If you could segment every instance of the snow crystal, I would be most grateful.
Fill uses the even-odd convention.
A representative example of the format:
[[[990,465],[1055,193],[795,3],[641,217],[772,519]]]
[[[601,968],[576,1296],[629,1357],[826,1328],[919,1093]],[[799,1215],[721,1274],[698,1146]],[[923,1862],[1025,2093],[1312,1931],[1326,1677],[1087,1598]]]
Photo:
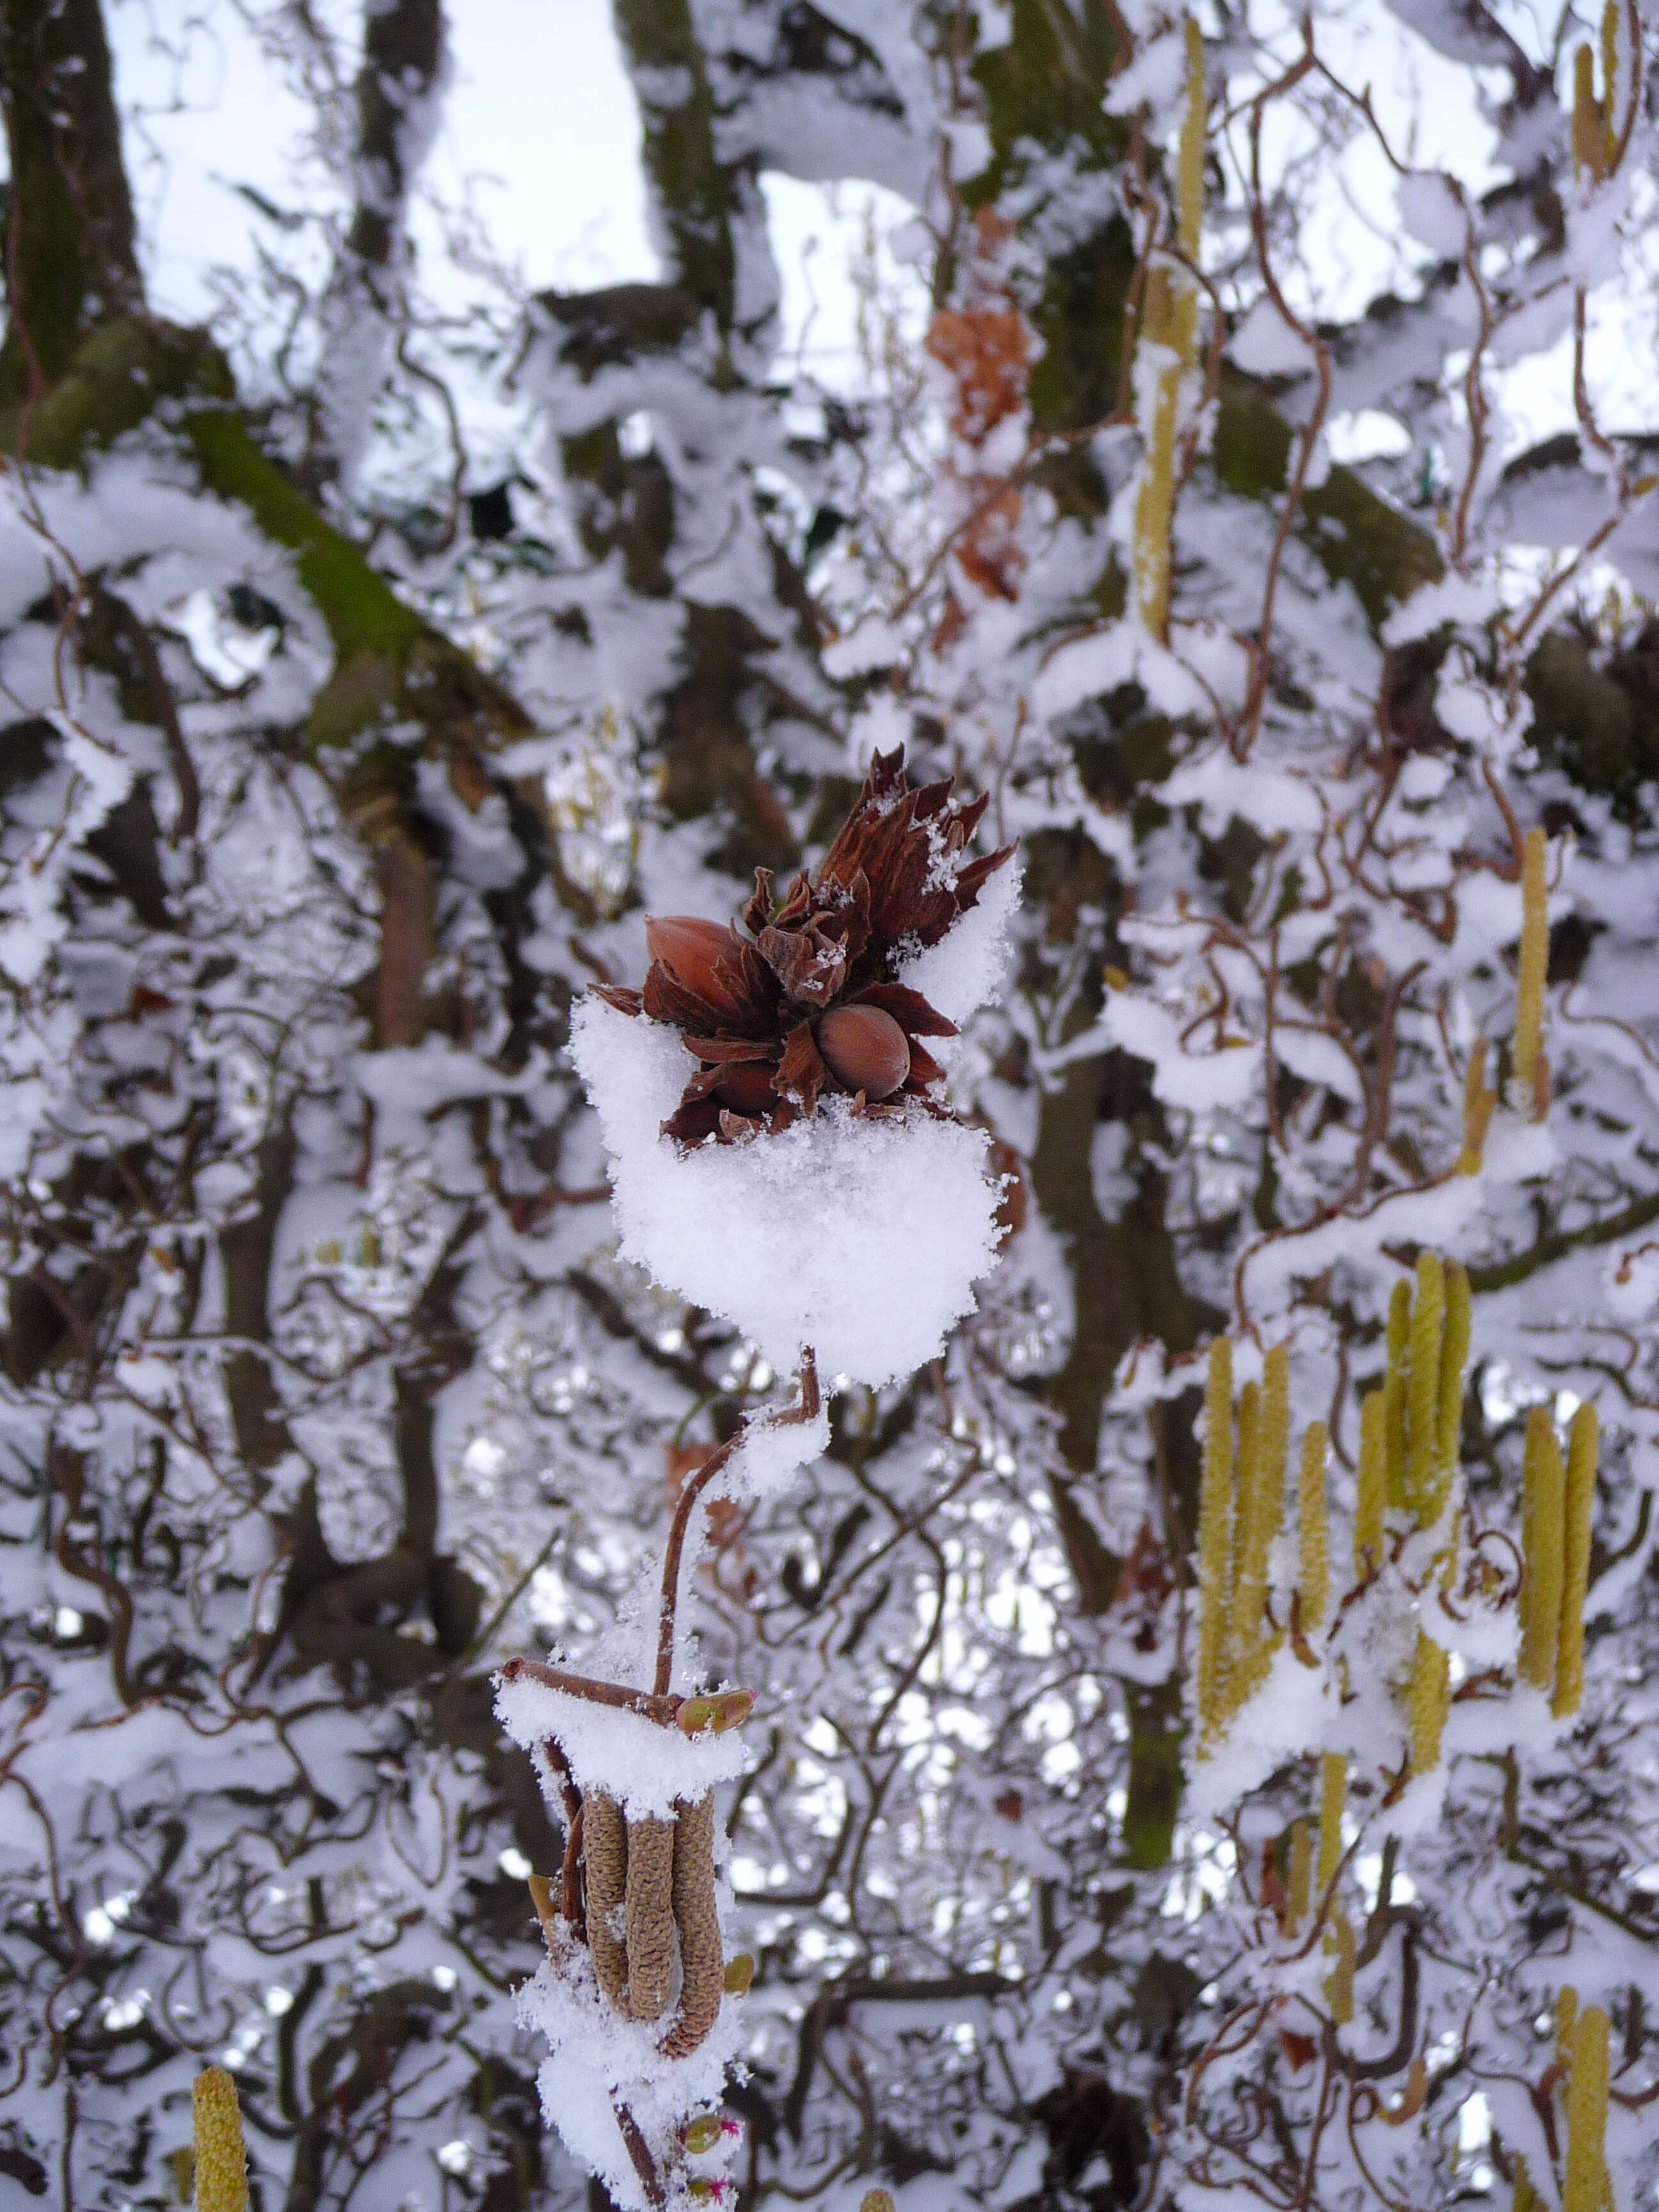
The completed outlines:
[[[945,1018],[961,1025],[996,993],[1006,965],[1010,932],[1019,906],[1023,875],[1018,861],[1010,861],[994,873],[981,888],[975,905],[967,910],[938,943],[914,956],[899,971],[898,981],[923,995]]]
[[[997,1253],[999,1184],[988,1175],[986,1134],[915,1108],[894,1120],[861,1117],[840,1098],[782,1133],[684,1152],[659,1134],[692,1067],[677,1031],[588,1000],[573,1018],[570,1053],[599,1116],[611,1164],[623,1256],[646,1267],[664,1288],[732,1320],[779,1372],[793,1370],[805,1346],[816,1349],[821,1370],[877,1387],[909,1374],[941,1352],[948,1330],[974,1308],[974,1281],[988,1271]]]
[[[821,1411],[814,1421],[802,1423],[752,1415],[746,1423],[740,1443],[711,1488],[710,1496],[744,1501],[762,1498],[778,1489],[795,1471],[821,1457],[830,1446],[830,1434],[828,1413]]]

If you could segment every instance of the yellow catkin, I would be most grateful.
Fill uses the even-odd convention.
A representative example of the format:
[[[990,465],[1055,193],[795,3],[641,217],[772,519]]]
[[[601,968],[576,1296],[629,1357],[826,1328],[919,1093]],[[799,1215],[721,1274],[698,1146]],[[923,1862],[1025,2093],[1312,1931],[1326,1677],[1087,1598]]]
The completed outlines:
[[[1223,1719],[1230,1548],[1235,1487],[1232,1431],[1231,1342],[1219,1336],[1210,1346],[1205,1401],[1205,1428],[1199,1528],[1199,1625],[1196,1674],[1196,1697],[1201,1732],[1212,1735]]]
[[[1412,1667],[1408,1696],[1411,1767],[1414,1774],[1428,1773],[1439,1764],[1443,1734],[1449,1702],[1449,1656],[1443,1649],[1419,1628]]]
[[[1558,1990],[1555,2007],[1556,2051],[1558,2063],[1565,2069],[1570,2067],[1578,2011],[1577,1990],[1572,1985],[1565,1985]]]
[[[1323,1627],[1328,1613],[1330,1600],[1329,1538],[1327,1494],[1328,1439],[1325,1424],[1315,1421],[1304,1434],[1300,1461],[1297,1502],[1299,1565],[1298,1584],[1302,1628],[1310,1637]]]
[[[1607,2186],[1605,2139],[1609,2082],[1609,2019],[1601,2007],[1587,2007],[1577,2016],[1572,2036],[1571,2071],[1565,2098],[1568,2142],[1562,2197],[1562,2212],[1603,2212]]]
[[[1243,1537],[1240,1577],[1234,1610],[1235,1645],[1256,1675],[1264,1671],[1278,1638],[1267,1638],[1268,1574],[1273,1546],[1282,1525],[1289,1433],[1288,1347],[1281,1344],[1267,1352],[1259,1397],[1248,1419],[1255,1434],[1247,1453],[1247,1388],[1240,1411],[1240,1471],[1238,1510]],[[1245,1468],[1252,1459],[1252,1467],[1247,1488]]]
[[[1455,1261],[1446,1264],[1443,1278],[1443,1319],[1437,1393],[1432,1520],[1437,1520],[1449,1497],[1459,1462],[1462,1407],[1472,1327],[1471,1294],[1467,1270]]]
[[[1355,1572],[1364,1581],[1379,1571],[1383,1557],[1384,1513],[1388,1472],[1387,1430],[1389,1396],[1386,1388],[1369,1392],[1361,1402],[1361,1435],[1353,1537]]]
[[[1553,1712],[1559,1718],[1577,1711],[1583,1691],[1584,1607],[1588,1580],[1599,1443],[1599,1422],[1595,1406],[1586,1403],[1577,1410],[1570,1429],[1565,1483],[1561,1605]]]
[[[1258,1685],[1262,1670],[1260,1662],[1259,1630],[1265,1595],[1265,1575],[1257,1571],[1257,1550],[1262,1512],[1263,1479],[1261,1392],[1254,1381],[1242,1389],[1237,1407],[1236,1493],[1227,1603],[1226,1680],[1223,1695],[1224,1717],[1231,1719]]]
[[[1298,1818],[1291,1826],[1289,1845],[1287,1932],[1293,1933],[1308,1915],[1310,1900],[1312,1867],[1312,1844],[1307,1821]]]
[[[1410,1353],[1411,1288],[1403,1279],[1396,1282],[1391,1293],[1387,1328],[1387,1364],[1383,1387],[1386,1413],[1387,1477],[1386,1495],[1389,1506],[1403,1507],[1407,1503],[1407,1402]]]
[[[1329,1752],[1322,1754],[1318,1850],[1316,1877],[1320,1895],[1324,1895],[1336,1875],[1342,1856],[1341,1823],[1346,1799],[1347,1762],[1344,1753]]]
[[[1421,1528],[1431,1525],[1433,1519],[1434,1472],[1437,1447],[1440,1357],[1444,1307],[1444,1268],[1437,1256],[1426,1251],[1419,1257],[1411,1316],[1407,1407],[1407,1501]]]
[[[1540,2202],[1532,2185],[1525,2158],[1517,2154],[1516,2159],[1512,2192],[1511,2212],[1540,2212]]]
[[[1195,261],[1200,249],[1204,197],[1204,163],[1206,143],[1206,112],[1205,62],[1202,36],[1196,21],[1189,16],[1184,25],[1189,90],[1179,149],[1179,234],[1182,251],[1189,259]]]
[[[1240,1590],[1246,1576],[1246,1558],[1255,1528],[1261,1467],[1261,1425],[1260,1386],[1254,1382],[1246,1383],[1239,1394],[1237,1422],[1235,1509],[1230,1563],[1229,1607],[1230,1638],[1236,1648],[1242,1638],[1243,1622],[1239,1612]]]
[[[1167,635],[1170,605],[1176,438],[1182,378],[1193,359],[1197,323],[1197,295],[1191,277],[1160,266],[1148,273],[1140,343],[1149,349],[1152,377],[1146,461],[1135,506],[1133,568],[1136,605],[1146,630],[1160,639]],[[1188,82],[1177,164],[1177,238],[1184,257],[1197,259],[1202,218],[1206,106],[1202,38],[1190,18],[1185,27]]]
[[[211,2067],[196,2078],[191,2094],[195,2154],[195,2212],[245,2212],[249,2202],[246,2151],[237,2093],[233,2075],[222,2067]]]
[[[1595,64],[1592,49],[1588,42],[1580,45],[1574,56],[1574,90],[1571,130],[1572,156],[1576,173],[1595,182],[1605,174],[1607,150],[1606,124],[1595,89]]]
[[[1540,1089],[1538,1063],[1541,1048],[1544,994],[1548,951],[1545,833],[1540,826],[1528,830],[1524,843],[1522,884],[1522,919],[1517,963],[1517,1003],[1513,1051],[1513,1078],[1522,1104],[1530,1112]]]
[[[1478,1039],[1473,1047],[1466,1069],[1463,1108],[1463,1140],[1456,1170],[1461,1176],[1478,1175],[1483,1162],[1485,1143],[1496,1102],[1496,1094],[1485,1084],[1487,1049],[1486,1039]]]
[[[1524,1680],[1547,1693],[1553,1686],[1561,1618],[1564,1554],[1565,1474],[1560,1448],[1548,1407],[1535,1405],[1528,1412],[1523,1462],[1522,1532],[1523,1576],[1521,1599],[1522,1644],[1518,1670]]]
[[[1339,1908],[1332,1915],[1332,1946],[1335,1961],[1323,1987],[1332,2021],[1338,2027],[1350,2024],[1353,2016],[1356,1948],[1352,1926],[1346,1913]]]

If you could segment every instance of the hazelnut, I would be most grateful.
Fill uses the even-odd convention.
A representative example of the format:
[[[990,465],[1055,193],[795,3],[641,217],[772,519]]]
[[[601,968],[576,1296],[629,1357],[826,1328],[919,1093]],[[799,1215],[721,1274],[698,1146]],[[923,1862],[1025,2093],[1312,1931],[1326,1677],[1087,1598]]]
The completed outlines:
[[[746,1008],[738,959],[743,946],[729,926],[693,916],[680,915],[646,920],[646,936],[649,957],[669,969],[679,982],[723,1016],[738,1020]]]
[[[910,1052],[906,1035],[895,1019],[879,1007],[854,1004],[832,1010],[819,1023],[817,1034],[820,1054],[836,1078],[851,1091],[860,1091],[872,1100],[884,1099],[901,1089],[910,1073]]]

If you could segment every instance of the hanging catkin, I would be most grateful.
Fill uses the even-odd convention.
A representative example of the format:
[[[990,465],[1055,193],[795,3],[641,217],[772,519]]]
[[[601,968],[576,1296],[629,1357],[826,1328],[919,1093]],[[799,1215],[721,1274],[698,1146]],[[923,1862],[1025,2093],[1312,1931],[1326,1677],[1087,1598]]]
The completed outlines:
[[[629,2016],[646,2023],[659,2018],[667,2003],[672,1984],[674,1954],[672,1883],[675,1822],[672,1820],[644,1815],[629,1821],[626,1878],[626,1912]]]
[[[1553,1711],[1558,1718],[1577,1712],[1583,1692],[1584,1606],[1587,1591],[1599,1443],[1599,1422],[1595,1406],[1586,1403],[1576,1411],[1570,1430],[1565,1475],[1560,1624]]]
[[[1437,1383],[1437,1398],[1432,1486],[1425,1526],[1438,1520],[1450,1497],[1459,1459],[1462,1406],[1472,1326],[1470,1285],[1466,1268],[1453,1261],[1444,1267],[1443,1330]]]
[[[1513,1079],[1523,1109],[1536,1116],[1547,1096],[1541,1058],[1542,1028],[1548,953],[1546,872],[1546,836],[1541,826],[1528,830],[1524,842],[1522,883],[1522,921],[1517,961],[1517,1004],[1513,1048]]]
[[[1548,1407],[1534,1406],[1528,1411],[1523,1462],[1522,1526],[1523,1578],[1521,1596],[1522,1642],[1519,1667],[1522,1678],[1547,1693],[1553,1685],[1562,1612],[1565,1488],[1564,1461]]]
[[[666,2056],[681,2058],[698,2048],[714,2024],[720,2008],[725,1971],[716,1906],[714,1861],[714,1803],[712,1793],[691,1802],[679,1801],[676,1807],[673,1854],[672,1906],[679,1947],[682,1988],[674,2022],[661,2046]]]
[[[1312,1841],[1306,1820],[1298,1819],[1293,1822],[1290,1833],[1287,1893],[1286,1932],[1293,1934],[1309,1912],[1312,1872]]]
[[[1429,1526],[1436,1516],[1432,1510],[1438,1435],[1439,1385],[1445,1285],[1443,1267],[1436,1254],[1424,1252],[1418,1260],[1415,1293],[1411,1310],[1408,1375],[1407,1380],[1407,1500],[1420,1528]]]
[[[1223,1718],[1230,1543],[1234,1503],[1231,1343],[1225,1337],[1217,1337],[1210,1346],[1205,1401],[1205,1426],[1199,1534],[1199,1631],[1195,1694],[1202,1735],[1212,1735]]]
[[[1265,1628],[1270,1555],[1283,1522],[1290,1423],[1288,1346],[1279,1343],[1265,1355],[1261,1395],[1258,1459],[1246,1553],[1246,1580],[1241,1594],[1241,1638],[1255,1638]]]
[[[1404,1279],[1396,1281],[1391,1292],[1387,1323],[1387,1359],[1384,1384],[1386,1452],[1386,1499],[1389,1507],[1404,1507],[1407,1502],[1407,1392],[1412,1310],[1411,1287]]]
[[[599,1791],[589,1791],[583,1802],[583,1844],[587,1937],[597,1978],[606,2000],[618,2011],[624,2009],[628,1969],[627,1952],[618,1926],[624,1905],[628,1851],[627,1830],[622,1809],[615,1800]]]
[[[1440,1762],[1442,1738],[1449,1701],[1449,1656],[1444,1649],[1419,1628],[1408,1693],[1408,1710],[1412,1771],[1419,1775],[1431,1771]]]
[[[1322,1755],[1318,1846],[1316,1879],[1322,1896],[1336,1875],[1342,1855],[1341,1822],[1346,1797],[1347,1763],[1346,1754],[1328,1751]]]
[[[1323,1422],[1314,1422],[1304,1434],[1300,1463],[1297,1502],[1299,1561],[1298,1583],[1302,1628],[1310,1637],[1324,1626],[1330,1601],[1329,1533],[1327,1501],[1328,1432]]]
[[[1603,2212],[1607,2202],[1605,2141],[1609,2084],[1609,2018],[1601,2007],[1588,2007],[1578,2014],[1572,2033],[1571,2069],[1565,2100],[1568,2142],[1562,2201],[1563,2212]]]
[[[192,2112],[195,2151],[195,2212],[244,2212],[249,2201],[245,2143],[234,2078],[222,2067],[212,2067],[197,2077],[192,2087]]]
[[[1355,1573],[1364,1582],[1379,1571],[1383,1556],[1384,1518],[1388,1476],[1387,1426],[1390,1407],[1387,1388],[1370,1391],[1361,1402],[1361,1435],[1353,1541]]]
[[[1255,1623],[1247,1622],[1241,1609],[1249,1579],[1249,1559],[1255,1530],[1261,1474],[1261,1386],[1254,1382],[1245,1383],[1239,1395],[1237,1419],[1236,1488],[1229,1575],[1227,1611],[1230,1667]]]

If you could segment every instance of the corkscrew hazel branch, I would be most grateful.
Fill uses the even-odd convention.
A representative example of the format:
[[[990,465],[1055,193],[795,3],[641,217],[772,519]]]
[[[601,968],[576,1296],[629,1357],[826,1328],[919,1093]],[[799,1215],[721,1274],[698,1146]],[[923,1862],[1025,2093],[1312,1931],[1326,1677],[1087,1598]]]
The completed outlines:
[[[713,1479],[724,1469],[745,1432],[741,1431],[718,1449],[686,1483],[677,1504],[664,1554],[654,1692],[665,1696],[672,1679],[681,1559],[692,1512]],[[773,1417],[770,1426],[803,1425],[817,1420],[822,1407],[814,1348],[807,1346],[801,1352],[799,1370],[801,1394],[799,1406]]]

